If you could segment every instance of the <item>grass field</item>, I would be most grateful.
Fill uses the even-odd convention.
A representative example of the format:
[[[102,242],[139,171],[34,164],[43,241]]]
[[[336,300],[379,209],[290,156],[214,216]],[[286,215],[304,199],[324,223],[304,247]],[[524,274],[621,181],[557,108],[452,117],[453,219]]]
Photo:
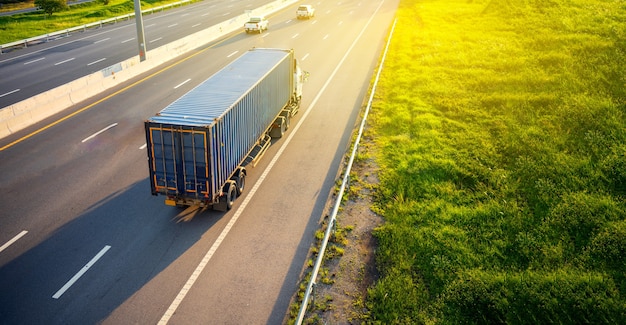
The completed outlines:
[[[54,13],[50,18],[41,11],[8,16],[0,16],[0,44],[5,44],[61,30],[127,14],[134,13],[134,0],[110,0],[109,4],[105,5],[100,1],[96,1],[80,4],[72,5],[69,10]],[[172,0],[145,0],[140,2],[142,10],[163,5],[170,3],[177,2]]]
[[[619,324],[626,318],[626,2],[614,0],[401,0],[396,28],[371,117],[368,137],[374,139],[381,172],[374,210],[385,218],[385,224],[374,231],[378,241],[377,264],[381,277],[368,293],[369,322],[388,324],[443,324],[490,323],[539,324],[564,323]]]

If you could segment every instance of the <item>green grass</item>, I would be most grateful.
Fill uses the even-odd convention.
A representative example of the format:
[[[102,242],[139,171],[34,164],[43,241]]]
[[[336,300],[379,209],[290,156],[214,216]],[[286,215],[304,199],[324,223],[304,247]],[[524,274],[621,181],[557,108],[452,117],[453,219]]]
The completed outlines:
[[[381,170],[375,208],[387,222],[374,232],[378,240],[377,261],[381,278],[370,291],[367,303],[373,323],[426,323],[447,324],[470,323],[618,323],[626,318],[626,136],[626,5],[621,0],[401,0],[396,28],[372,113],[368,138],[374,139]]]
[[[111,0],[108,5],[104,5],[99,1],[95,1],[82,4],[72,5],[69,10],[55,13],[50,17],[40,11],[9,16],[0,16],[0,44],[4,44],[45,34],[98,21],[123,15],[130,13],[134,13],[134,0]],[[143,10],[175,2],[174,0],[147,0],[141,1],[141,9]]]

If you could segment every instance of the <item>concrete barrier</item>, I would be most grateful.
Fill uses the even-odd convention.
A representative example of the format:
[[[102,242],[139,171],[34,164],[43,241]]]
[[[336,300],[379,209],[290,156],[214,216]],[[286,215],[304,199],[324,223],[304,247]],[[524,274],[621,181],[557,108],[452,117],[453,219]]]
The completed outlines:
[[[129,59],[115,64],[96,72],[9,106],[0,109],[0,138],[3,138],[72,106],[88,99],[106,90],[116,86],[134,77],[157,67],[166,62],[233,32],[240,30],[250,15],[246,13],[173,42],[147,52],[145,61],[140,62],[138,56]],[[296,0],[278,0],[253,10],[252,13],[268,15],[296,2]]]

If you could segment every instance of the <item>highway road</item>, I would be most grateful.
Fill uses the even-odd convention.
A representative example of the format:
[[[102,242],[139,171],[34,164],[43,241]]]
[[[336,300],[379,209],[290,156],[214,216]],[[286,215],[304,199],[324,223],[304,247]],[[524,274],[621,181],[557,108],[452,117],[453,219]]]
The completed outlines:
[[[75,33],[25,48],[8,52],[0,56],[0,71],[3,75],[0,79],[0,108],[5,107],[71,81],[106,68],[112,65],[138,55],[138,47],[136,27],[134,19],[123,21],[98,28]],[[247,10],[255,9],[271,1],[267,0],[205,0],[197,3],[143,16],[146,47],[148,51],[234,17],[242,14]]]
[[[271,16],[269,31],[260,35],[238,33],[129,82],[83,105],[75,107],[0,141],[0,147],[19,140],[0,154],[0,323],[15,324],[269,324],[283,324],[292,296],[297,292],[314,234],[328,210],[336,180],[365,96],[397,7],[397,0],[314,1],[317,12],[315,19],[300,21],[295,19],[295,5]],[[143,121],[204,80],[251,47],[293,47],[302,67],[311,74],[304,87],[303,104],[285,137],[274,142],[258,165],[249,170],[246,190],[230,212],[199,211],[190,222],[177,222],[181,209],[165,206],[162,197],[150,196]]]

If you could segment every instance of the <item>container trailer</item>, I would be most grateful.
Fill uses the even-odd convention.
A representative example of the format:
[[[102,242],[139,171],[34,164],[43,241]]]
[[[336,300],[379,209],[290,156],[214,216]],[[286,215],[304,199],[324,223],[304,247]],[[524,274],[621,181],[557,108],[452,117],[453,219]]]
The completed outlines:
[[[145,121],[149,175],[152,195],[164,195],[166,205],[210,207],[220,211],[230,210],[235,200],[245,189],[246,167],[255,165],[270,144],[272,138],[281,138],[289,126],[289,121],[299,110],[301,98],[303,75],[291,49],[253,48],[150,118]]]

